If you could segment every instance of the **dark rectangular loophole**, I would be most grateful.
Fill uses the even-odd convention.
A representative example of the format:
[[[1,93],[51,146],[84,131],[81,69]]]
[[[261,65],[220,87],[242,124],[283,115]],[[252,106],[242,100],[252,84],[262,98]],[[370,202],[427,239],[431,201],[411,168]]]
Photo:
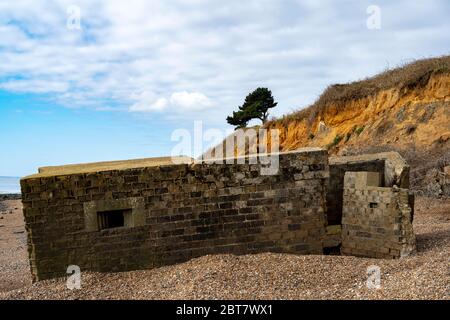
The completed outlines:
[[[117,210],[103,211],[97,212],[97,214],[99,230],[109,229],[123,227],[125,226],[125,217],[127,213],[131,211],[126,209],[124,210]]]
[[[374,202],[370,202],[369,207],[372,208],[378,208],[378,203]]]

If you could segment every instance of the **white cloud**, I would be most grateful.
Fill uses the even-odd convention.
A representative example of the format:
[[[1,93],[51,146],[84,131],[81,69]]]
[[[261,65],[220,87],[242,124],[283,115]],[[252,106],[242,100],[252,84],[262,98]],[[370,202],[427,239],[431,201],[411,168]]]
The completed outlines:
[[[213,105],[210,99],[201,93],[195,92],[190,93],[186,91],[176,92],[171,95],[170,101],[175,107],[179,107],[185,110],[191,110],[193,111],[205,109],[210,107]]]
[[[141,101],[136,103],[131,106],[130,105],[129,111],[132,112],[160,112],[166,109],[168,105],[168,102],[166,98],[160,98],[155,101],[154,102],[149,104],[144,101]]]
[[[187,1],[107,0],[62,0],[44,1],[22,0],[1,0],[0,8],[0,88],[12,91],[45,93],[59,103],[70,106],[110,109],[117,107],[137,112],[161,111],[165,115],[205,118],[224,123],[225,116],[238,106],[248,92],[259,86],[269,86],[280,104],[273,112],[278,115],[312,102],[328,84],[361,78],[410,59],[447,54],[450,38],[449,1],[436,0],[431,3],[411,5],[410,1],[377,1],[382,13],[381,30],[371,31],[366,28],[366,9],[370,2],[344,6],[330,2],[288,0],[284,1],[217,1],[195,0]],[[66,29],[67,6],[77,4],[81,10],[81,30]],[[133,92],[152,92],[143,96],[133,95]],[[221,108],[212,108],[212,101]],[[424,16],[434,18],[424,20]]]
[[[139,94],[133,94],[131,97],[137,101],[127,109],[131,112],[156,112],[167,111],[179,113],[182,112],[198,111],[206,109],[213,106],[212,101],[202,93],[196,92],[189,93],[188,91],[174,92],[169,99],[162,97],[155,99],[155,95],[151,92],[145,91]]]
[[[67,83],[49,80],[41,79],[32,80],[13,80],[1,83],[0,84],[0,89],[5,89],[11,91],[19,92],[38,93],[62,93],[68,90],[69,86]]]

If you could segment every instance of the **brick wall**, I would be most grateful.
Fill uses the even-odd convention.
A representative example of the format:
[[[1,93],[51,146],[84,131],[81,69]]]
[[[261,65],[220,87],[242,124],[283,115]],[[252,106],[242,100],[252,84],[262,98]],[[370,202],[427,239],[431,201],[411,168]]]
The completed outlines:
[[[279,172],[273,175],[261,175],[261,164],[240,164],[188,164],[157,166],[86,173],[56,175],[46,174],[32,176],[21,180],[31,270],[34,281],[64,275],[68,266],[73,264],[80,266],[82,270],[105,271],[119,271],[153,267],[180,262],[201,255],[217,253],[255,253],[264,251],[321,254],[326,223],[325,214],[325,181],[329,173],[327,153],[322,150],[282,153],[279,157]],[[127,227],[98,230],[97,211],[113,210],[128,209]]]
[[[353,163],[339,163],[330,165],[330,179],[328,180],[326,197],[327,203],[327,219],[329,225],[336,225],[341,224],[342,215],[344,184],[344,176],[346,172],[351,171],[355,172],[362,171],[378,172],[383,174],[385,165],[383,160],[370,160],[368,161]],[[384,178],[383,180],[383,186],[384,184]]]
[[[409,254],[415,250],[415,238],[412,226],[412,212],[409,202],[408,190],[395,187],[381,187],[381,178],[378,172],[346,172],[344,180],[342,228],[342,241],[341,254],[381,258],[398,258]]]
[[[380,187],[397,185],[397,186],[405,189],[409,188],[409,167],[405,160],[396,152],[383,152],[385,153],[369,154],[354,156],[331,157],[329,162],[330,166],[330,178],[327,184],[327,209],[326,209],[328,224],[333,225],[341,224],[343,200],[344,180],[345,173],[350,171],[355,172],[367,171],[380,173],[381,182]]]

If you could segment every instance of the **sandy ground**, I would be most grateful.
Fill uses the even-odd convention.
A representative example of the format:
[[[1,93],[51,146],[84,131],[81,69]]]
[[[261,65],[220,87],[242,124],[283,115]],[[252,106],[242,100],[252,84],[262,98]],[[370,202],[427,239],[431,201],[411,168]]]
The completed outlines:
[[[105,274],[88,272],[82,273],[81,290],[67,290],[65,278],[31,284],[26,251],[26,239],[20,201],[15,200],[2,202],[7,206],[0,219],[0,299],[450,299],[450,200],[431,200],[419,197],[416,202],[416,212],[414,227],[417,238],[418,252],[410,257],[397,260],[371,259],[342,256],[302,256],[269,253],[243,256],[219,255],[201,257],[182,264],[151,270]],[[367,289],[367,267],[373,265],[380,267],[381,275],[381,287],[377,289]]]

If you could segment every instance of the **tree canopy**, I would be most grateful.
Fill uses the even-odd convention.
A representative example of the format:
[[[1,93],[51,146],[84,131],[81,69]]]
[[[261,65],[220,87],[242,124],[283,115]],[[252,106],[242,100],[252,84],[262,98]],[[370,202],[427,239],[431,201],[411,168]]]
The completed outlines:
[[[232,115],[227,117],[227,122],[232,125],[236,126],[237,128],[241,128],[247,126],[248,122],[253,119],[257,119],[261,120],[263,124],[267,121],[268,117],[268,112],[270,108],[274,108],[278,103],[274,101],[271,91],[267,88],[258,88],[246,96],[245,100],[243,105],[238,107],[238,111],[234,111]]]

